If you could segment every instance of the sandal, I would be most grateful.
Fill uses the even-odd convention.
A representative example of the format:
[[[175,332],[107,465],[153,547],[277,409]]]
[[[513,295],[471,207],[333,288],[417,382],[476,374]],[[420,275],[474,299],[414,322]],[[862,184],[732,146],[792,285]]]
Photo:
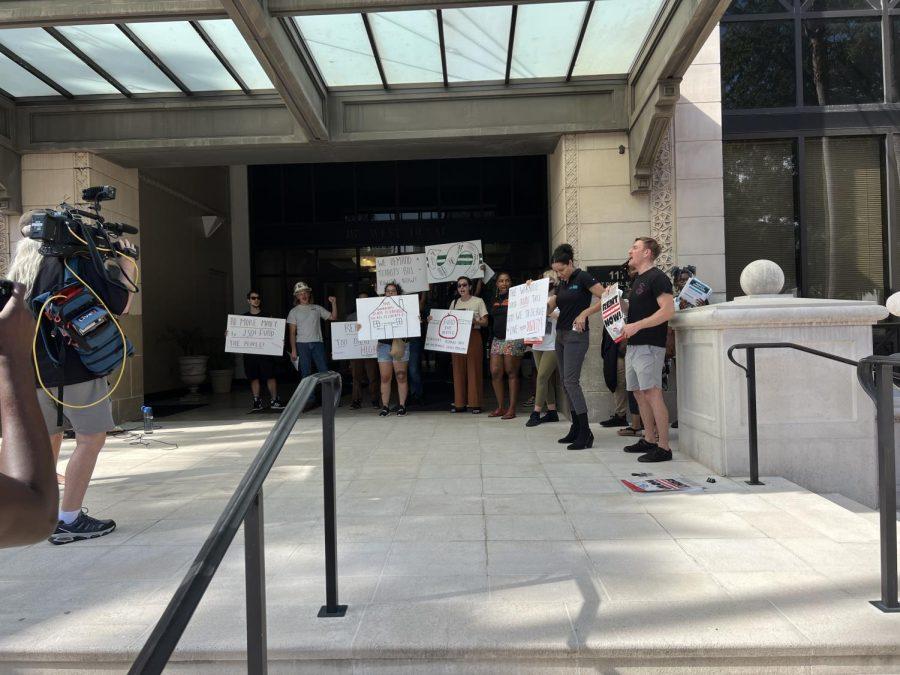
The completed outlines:
[[[492,418],[500,417],[505,414],[506,411],[502,410],[501,408],[497,408],[487,415]]]
[[[642,434],[643,429],[636,429],[630,426],[628,426],[618,430],[617,433],[620,436],[638,436]]]
[[[506,413],[502,415],[501,419],[504,420],[508,420],[516,418],[516,414],[514,409],[510,408]]]

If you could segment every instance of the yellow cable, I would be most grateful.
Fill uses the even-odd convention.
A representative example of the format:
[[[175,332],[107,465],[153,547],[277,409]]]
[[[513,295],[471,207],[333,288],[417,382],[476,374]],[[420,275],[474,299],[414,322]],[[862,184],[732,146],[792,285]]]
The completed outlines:
[[[114,252],[123,257],[127,258],[134,264],[135,274],[135,280],[132,282],[136,289],[140,283],[140,270],[136,259],[120,251],[115,251],[112,249],[97,246],[97,251]],[[73,231],[71,227],[67,226],[69,232],[76,240],[88,247],[88,242],[83,239]]]
[[[106,311],[121,335],[123,343],[123,352],[122,365],[115,383],[110,389],[106,395],[94,402],[84,405],[68,404],[58,399],[48,390],[43,381],[37,359],[37,340],[39,336],[40,323],[43,319],[46,306],[52,301],[59,298],[65,299],[65,296],[59,295],[52,296],[45,301],[38,316],[33,344],[33,358],[38,382],[45,393],[56,403],[64,407],[74,409],[86,409],[99,404],[110,397],[120,384],[127,362],[127,339],[123,330],[113,314],[97,293],[71,269],[66,260],[64,263],[65,267],[100,303]]]

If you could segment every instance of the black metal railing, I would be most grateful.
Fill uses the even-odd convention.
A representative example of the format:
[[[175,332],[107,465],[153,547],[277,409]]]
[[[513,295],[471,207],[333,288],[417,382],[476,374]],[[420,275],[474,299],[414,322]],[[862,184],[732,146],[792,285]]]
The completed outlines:
[[[881,599],[871,603],[885,612],[900,612],[898,593],[897,538],[897,482],[894,433],[893,381],[894,370],[900,367],[900,356],[870,356],[857,361],[793,343],[781,342],[777,343],[752,343],[736,344],[727,349],[727,357],[735,365],[745,371],[747,381],[750,476],[749,485],[765,485],[759,481],[755,354],[757,349],[793,349],[856,367],[859,383],[876,405],[877,425],[877,444],[881,569]],[[734,359],[733,352],[739,349],[746,350],[746,367]]]
[[[309,376],[303,379],[267,437],[158,622],[129,670],[129,674],[157,674],[163,671],[242,523],[244,529],[248,672],[258,674],[267,672],[266,613],[263,485],[299,417],[318,385],[322,386],[322,407],[326,580],[326,603],[319,612],[318,617],[344,617],[347,607],[338,603],[337,557],[336,550],[335,437],[334,424],[335,410],[341,394],[341,376],[334,371]]]

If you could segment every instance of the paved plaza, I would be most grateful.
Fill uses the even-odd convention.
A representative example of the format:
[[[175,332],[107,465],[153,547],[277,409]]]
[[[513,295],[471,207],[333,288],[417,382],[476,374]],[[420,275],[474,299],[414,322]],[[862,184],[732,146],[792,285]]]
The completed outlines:
[[[593,450],[569,453],[554,442],[568,427],[563,423],[525,429],[525,416],[512,421],[426,411],[380,420],[372,410],[350,411],[343,407],[337,416],[340,600],[350,606],[345,619],[320,619],[315,616],[324,599],[321,432],[318,410],[301,418],[265,487],[269,658],[271,672],[637,672],[651,667],[694,672],[898,672],[900,668],[900,615],[884,615],[867,603],[879,596],[878,515],[847,501],[815,495],[780,478],[765,478],[764,488],[717,476],[713,484],[705,467],[679,456],[668,464],[640,465],[613,431],[599,429]],[[56,547],[45,543],[0,554],[0,672],[124,671],[148,635],[275,419],[245,414],[243,409],[211,406],[164,419],[147,446],[133,436],[112,439],[99,464],[86,502],[94,516],[116,518],[119,530],[100,540]],[[172,659],[171,672],[245,672],[243,549],[240,532]],[[618,481],[638,471],[686,478],[703,485],[702,493],[633,496]]]

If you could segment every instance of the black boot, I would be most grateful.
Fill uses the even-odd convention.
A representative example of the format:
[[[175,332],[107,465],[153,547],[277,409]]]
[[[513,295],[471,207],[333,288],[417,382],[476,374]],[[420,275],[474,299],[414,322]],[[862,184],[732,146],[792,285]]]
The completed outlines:
[[[558,443],[572,443],[578,437],[579,431],[579,417],[573,411],[571,425],[569,431],[564,437],[558,440]]]
[[[573,443],[567,446],[567,450],[580,450],[592,447],[594,438],[589,426],[587,412],[575,415],[578,422],[578,434]]]

